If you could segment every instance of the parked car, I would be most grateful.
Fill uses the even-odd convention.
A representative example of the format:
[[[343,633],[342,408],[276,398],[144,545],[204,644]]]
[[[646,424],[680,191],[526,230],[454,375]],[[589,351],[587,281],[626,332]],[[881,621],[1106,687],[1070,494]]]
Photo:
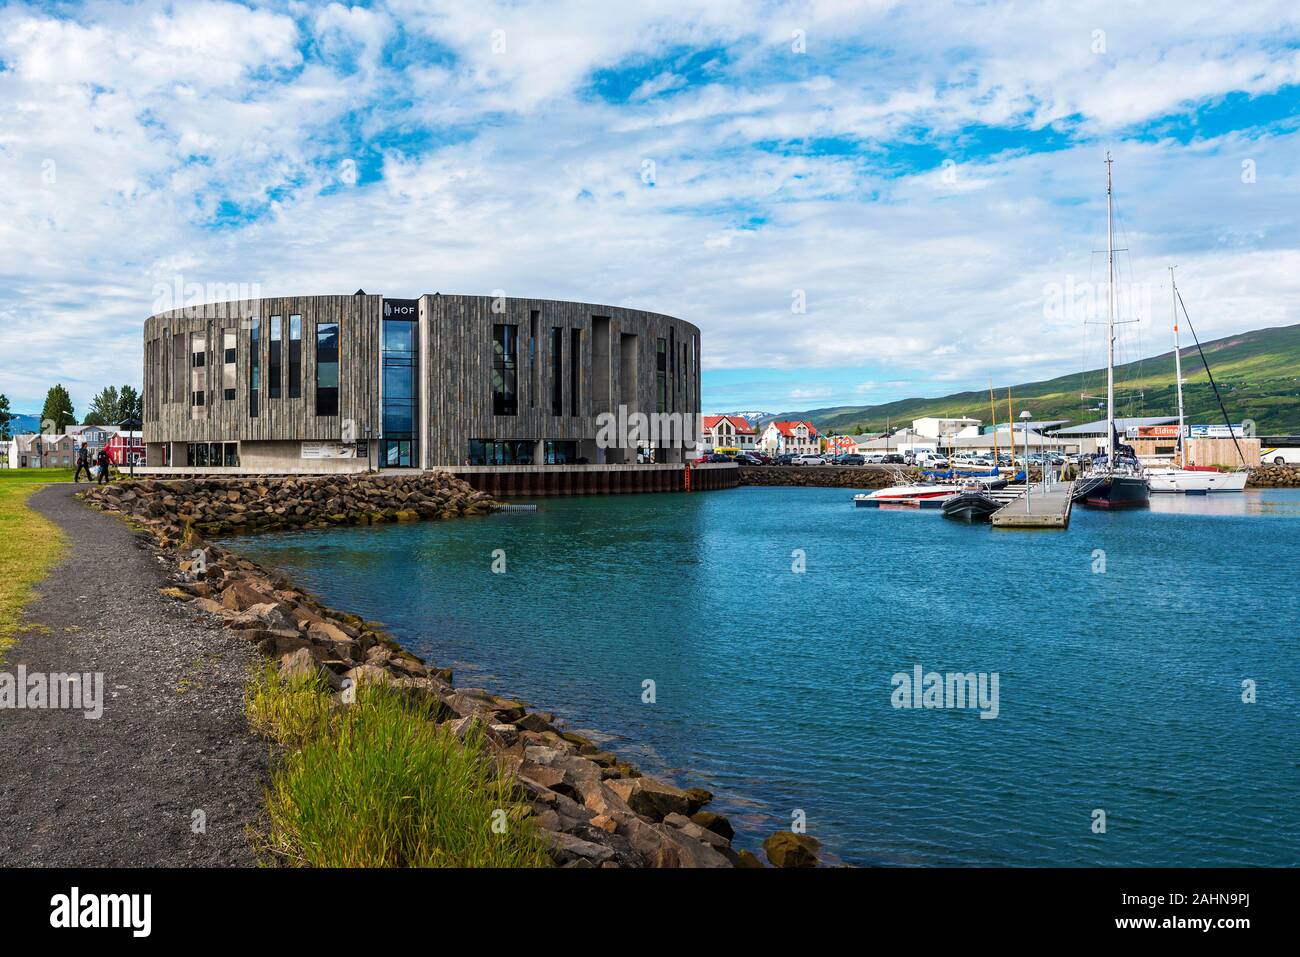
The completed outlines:
[[[797,466],[824,465],[826,464],[825,460],[819,455],[813,454],[802,454],[794,457],[792,464]]]
[[[739,464],[745,465],[758,466],[764,464],[762,460],[753,454],[741,451],[734,456],[734,461]]]
[[[903,455],[898,453],[887,453],[880,457],[879,462],[883,464],[892,464],[901,465],[906,463]]]
[[[915,453],[915,464],[924,468],[936,468],[943,469],[949,466],[949,459],[935,451],[923,450]]]
[[[857,466],[866,464],[866,460],[863,455],[855,453],[846,453],[835,458],[834,464],[844,466]]]
[[[795,455],[789,453],[785,453],[777,456],[774,464],[787,466],[794,464]]]

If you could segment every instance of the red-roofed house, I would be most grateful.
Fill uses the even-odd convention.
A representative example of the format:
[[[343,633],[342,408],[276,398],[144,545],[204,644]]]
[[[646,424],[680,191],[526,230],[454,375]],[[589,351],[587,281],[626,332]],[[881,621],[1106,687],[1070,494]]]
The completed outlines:
[[[730,415],[703,416],[702,448],[706,454],[717,449],[734,449],[742,451],[752,451],[755,447],[757,436],[753,428],[747,420],[740,416]]]
[[[773,454],[816,454],[820,452],[818,432],[810,421],[773,421],[767,426],[760,443],[762,449]]]

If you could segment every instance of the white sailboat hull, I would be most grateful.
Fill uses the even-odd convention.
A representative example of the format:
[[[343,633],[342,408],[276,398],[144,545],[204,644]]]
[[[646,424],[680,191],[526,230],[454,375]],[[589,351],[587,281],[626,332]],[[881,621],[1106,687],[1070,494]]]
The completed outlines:
[[[1172,468],[1157,468],[1145,470],[1152,493],[1190,493],[1194,494],[1214,492],[1240,492],[1244,490],[1248,475],[1247,471],[1227,472],[1192,470]]]

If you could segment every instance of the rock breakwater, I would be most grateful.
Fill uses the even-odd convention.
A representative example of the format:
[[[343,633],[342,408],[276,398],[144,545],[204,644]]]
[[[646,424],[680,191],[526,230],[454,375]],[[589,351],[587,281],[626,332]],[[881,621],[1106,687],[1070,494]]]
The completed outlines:
[[[1270,464],[1253,468],[1247,481],[1247,487],[1269,487],[1296,488],[1300,487],[1300,466]]]

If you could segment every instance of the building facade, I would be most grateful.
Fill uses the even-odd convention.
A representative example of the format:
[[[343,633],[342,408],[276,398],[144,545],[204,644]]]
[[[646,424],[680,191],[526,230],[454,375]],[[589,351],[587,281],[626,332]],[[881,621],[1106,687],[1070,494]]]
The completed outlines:
[[[702,443],[701,450],[707,454],[721,449],[731,451],[753,451],[756,446],[757,436],[755,430],[744,417],[732,415],[703,416],[701,434]]]
[[[72,468],[75,463],[76,440],[71,436],[32,433],[14,436],[7,444],[6,464],[8,468]]]
[[[116,466],[125,467],[133,465],[143,465],[145,461],[145,452],[141,432],[120,430],[115,432],[108,438],[103,447],[107,453],[111,462]]]
[[[760,445],[763,450],[772,454],[816,454],[820,452],[819,433],[810,421],[773,421],[768,425],[763,434]]]
[[[602,439],[601,425],[611,416],[670,414],[698,422],[700,385],[700,334],[694,325],[668,316],[624,308],[562,301],[431,294],[408,300],[359,293],[349,296],[310,296],[215,303],[157,314],[145,321],[144,440],[148,467],[288,473],[323,472],[470,465],[636,464],[638,444],[657,447],[656,462],[683,462],[694,450],[662,441],[611,443]]]

